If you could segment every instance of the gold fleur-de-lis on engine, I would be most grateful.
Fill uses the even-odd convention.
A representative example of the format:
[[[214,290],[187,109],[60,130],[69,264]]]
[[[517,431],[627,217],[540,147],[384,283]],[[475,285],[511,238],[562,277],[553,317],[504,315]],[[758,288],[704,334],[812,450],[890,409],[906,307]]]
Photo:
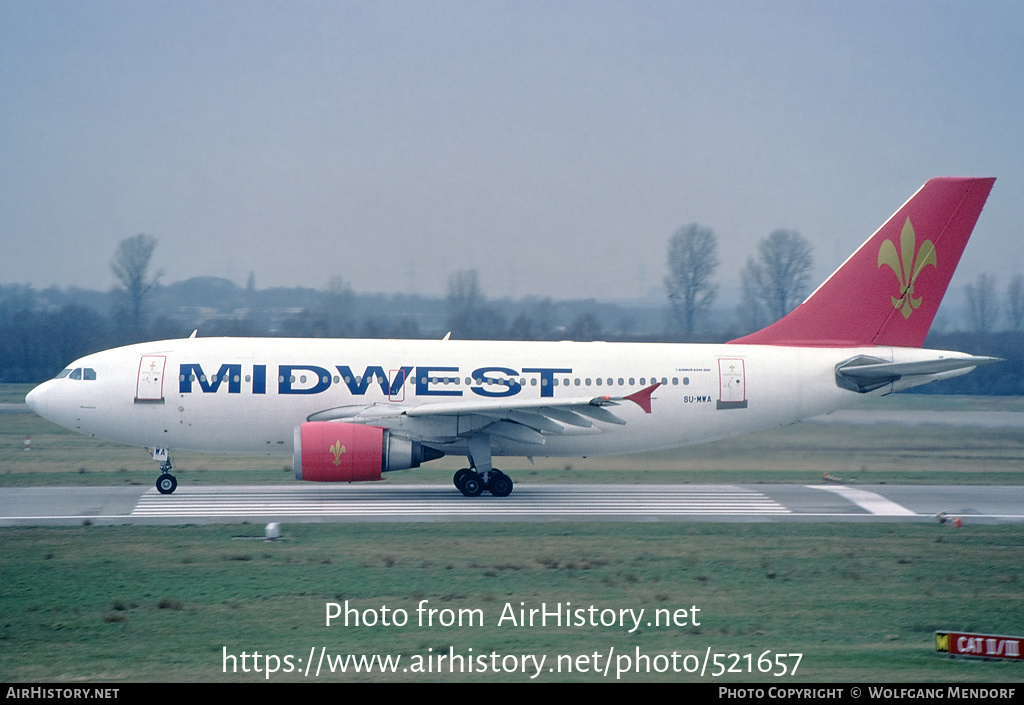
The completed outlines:
[[[330,452],[334,455],[334,465],[338,467],[341,463],[341,455],[346,453],[346,448],[341,444],[340,440],[335,442],[330,448]]]
[[[899,281],[899,296],[892,296],[891,301],[894,307],[900,310],[906,320],[913,311],[920,307],[924,297],[914,298],[914,283],[926,265],[937,266],[936,250],[931,240],[925,240],[915,254],[916,234],[908,217],[900,236],[900,254],[897,253],[894,243],[890,240],[883,241],[878,254],[878,266],[887,265],[892,269]]]

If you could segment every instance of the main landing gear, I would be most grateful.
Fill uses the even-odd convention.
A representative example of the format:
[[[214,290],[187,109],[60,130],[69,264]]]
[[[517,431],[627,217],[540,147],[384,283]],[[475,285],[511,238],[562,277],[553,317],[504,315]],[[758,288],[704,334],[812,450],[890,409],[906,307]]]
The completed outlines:
[[[514,485],[513,480],[497,469],[492,469],[487,473],[481,474],[470,468],[463,468],[456,472],[453,478],[454,486],[467,497],[477,497],[486,489],[495,497],[505,497],[512,493]]]
[[[510,477],[498,470],[493,468],[491,462],[492,458],[489,435],[485,433],[478,433],[468,439],[469,453],[469,458],[472,468],[464,468],[457,471],[453,477],[454,486],[467,497],[477,497],[486,489],[493,495],[497,497],[505,497],[511,494],[514,484]]]
[[[153,452],[153,459],[160,462],[160,466],[161,474],[156,482],[156,488],[162,494],[170,494],[174,492],[177,486],[177,480],[170,472],[172,467],[167,449],[155,449]]]

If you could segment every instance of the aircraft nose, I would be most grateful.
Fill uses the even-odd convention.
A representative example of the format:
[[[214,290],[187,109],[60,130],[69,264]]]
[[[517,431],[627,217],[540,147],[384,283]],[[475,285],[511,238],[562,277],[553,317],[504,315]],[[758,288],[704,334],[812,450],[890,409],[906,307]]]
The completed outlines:
[[[45,389],[47,382],[36,387],[29,392],[25,400],[27,405],[32,411],[41,416],[45,416],[46,406],[45,397],[46,399]]]

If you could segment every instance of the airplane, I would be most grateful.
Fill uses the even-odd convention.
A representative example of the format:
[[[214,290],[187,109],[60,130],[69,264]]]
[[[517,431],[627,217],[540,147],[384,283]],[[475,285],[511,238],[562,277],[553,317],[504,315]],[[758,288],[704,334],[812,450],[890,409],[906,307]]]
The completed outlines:
[[[469,466],[454,473],[453,484],[465,496],[512,494],[514,481],[492,464],[495,457],[570,457],[650,451],[706,442],[795,422],[929,382],[958,376],[999,359],[921,347],[995,179],[947,177],[928,180],[904,205],[795,310],[760,331],[720,344],[668,344],[419,340],[191,338],[135,344],[85,356],[27,394],[26,404],[39,415],[83,435],[150,449],[161,470],[155,486],[163,495],[175,492],[171,451],[292,455],[295,477],[304,481],[345,482],[380,480],[384,472],[413,468],[447,454],[465,455]]]

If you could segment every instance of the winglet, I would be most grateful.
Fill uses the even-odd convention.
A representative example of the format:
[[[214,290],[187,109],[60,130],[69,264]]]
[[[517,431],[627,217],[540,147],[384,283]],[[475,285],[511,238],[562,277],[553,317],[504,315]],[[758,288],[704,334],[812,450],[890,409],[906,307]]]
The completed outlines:
[[[648,414],[652,413],[651,398],[652,394],[662,383],[656,383],[639,391],[624,397],[624,399],[634,402],[644,410]]]
[[[879,345],[921,348],[959,260],[994,183],[995,178],[932,178],[805,301],[785,317],[762,330],[729,342],[746,344],[833,347]]]

